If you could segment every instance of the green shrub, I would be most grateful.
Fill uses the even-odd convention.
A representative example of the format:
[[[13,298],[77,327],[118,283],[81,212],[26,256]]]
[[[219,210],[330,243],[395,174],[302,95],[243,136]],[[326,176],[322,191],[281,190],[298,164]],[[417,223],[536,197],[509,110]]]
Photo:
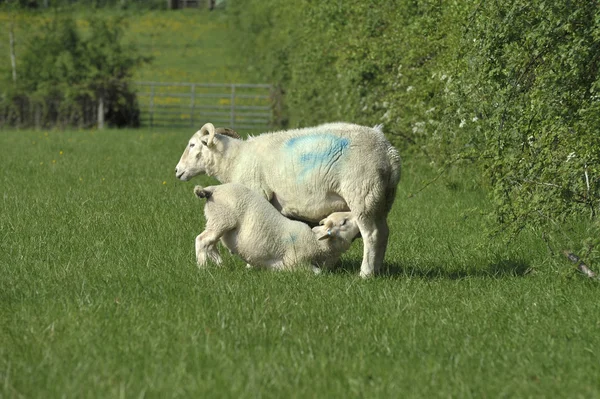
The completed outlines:
[[[494,215],[502,228],[515,233],[528,226],[538,229],[548,238],[573,234],[564,230],[566,225],[582,224],[587,257],[598,259],[598,213],[600,206],[600,106],[598,69],[600,65],[600,8],[597,1],[514,0],[509,2],[443,2],[434,0],[389,2],[376,5],[362,1],[331,2],[238,0],[229,2],[228,6],[240,34],[239,45],[258,75],[279,85],[285,96],[285,120],[291,127],[317,124],[333,120],[344,120],[371,125],[383,123],[390,138],[406,152],[422,152],[441,167],[466,159],[480,169],[496,206]]]
[[[600,9],[597,1],[571,1],[567,2],[514,0],[504,5],[483,3],[475,9],[465,29],[461,50],[467,57],[462,64],[461,75],[454,87],[457,103],[462,105],[461,116],[481,155],[481,159],[497,205],[496,214],[499,221],[515,230],[534,225],[546,231],[563,230],[563,222],[581,223],[581,216],[588,216],[595,221],[587,234],[598,246],[600,234],[597,226],[600,196],[600,98],[598,94],[600,87]],[[588,240],[586,252],[596,258],[593,246]],[[470,120],[477,117],[482,125],[475,130]]]

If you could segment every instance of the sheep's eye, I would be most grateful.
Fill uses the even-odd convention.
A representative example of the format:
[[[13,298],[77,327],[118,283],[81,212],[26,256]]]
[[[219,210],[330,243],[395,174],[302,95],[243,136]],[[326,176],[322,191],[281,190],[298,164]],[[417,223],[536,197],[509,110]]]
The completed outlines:
[[[191,148],[192,148],[196,145],[194,143],[190,143],[189,146]]]
[[[341,222],[341,226],[344,226],[346,223],[347,219],[345,219]]]

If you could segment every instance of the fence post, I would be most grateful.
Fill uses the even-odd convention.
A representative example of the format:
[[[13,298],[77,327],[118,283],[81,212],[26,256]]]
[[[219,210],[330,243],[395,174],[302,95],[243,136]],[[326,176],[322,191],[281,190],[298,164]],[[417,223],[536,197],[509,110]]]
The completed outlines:
[[[190,118],[191,126],[193,129],[194,125],[194,118],[195,98],[195,84],[192,84],[191,89],[191,105]]]
[[[153,125],[153,121],[154,101],[154,83],[152,83],[151,86],[151,91],[149,107],[150,126],[152,129]]]
[[[235,129],[235,84],[231,84],[231,91],[230,106],[231,104],[230,113],[230,127],[231,129]]]

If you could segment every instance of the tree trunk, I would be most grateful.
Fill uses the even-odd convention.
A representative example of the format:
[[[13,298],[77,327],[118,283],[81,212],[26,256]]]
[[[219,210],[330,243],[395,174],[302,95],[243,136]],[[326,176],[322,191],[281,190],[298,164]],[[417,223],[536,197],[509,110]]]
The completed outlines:
[[[35,118],[34,116],[35,122],[35,128],[36,130],[40,130],[42,125],[42,106],[39,104],[34,104],[32,103],[33,108],[34,106],[35,112]]]
[[[102,130],[104,127],[104,96],[101,94],[98,98],[98,107],[97,126],[98,130]]]
[[[14,23],[11,22],[10,26],[9,35],[9,40],[10,54],[12,70],[12,77],[14,82],[16,83],[17,79],[16,64],[16,60],[14,44],[15,44],[14,35]]]

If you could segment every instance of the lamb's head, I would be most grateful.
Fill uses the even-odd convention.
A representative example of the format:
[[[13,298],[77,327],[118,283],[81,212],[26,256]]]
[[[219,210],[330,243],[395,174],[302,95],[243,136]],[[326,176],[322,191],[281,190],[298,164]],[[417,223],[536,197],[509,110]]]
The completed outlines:
[[[215,134],[219,134],[224,135],[238,139],[240,138],[235,131],[225,128],[215,128],[212,123],[207,123],[192,136],[177,165],[175,171],[177,178],[184,181],[188,181],[193,177],[206,172],[205,160],[209,152],[213,150],[216,144]]]
[[[359,234],[359,230],[356,218],[351,212],[336,212],[331,214],[325,219],[321,220],[320,225],[313,228],[312,230],[317,236],[319,240],[332,239],[343,241],[345,243],[349,244]]]

